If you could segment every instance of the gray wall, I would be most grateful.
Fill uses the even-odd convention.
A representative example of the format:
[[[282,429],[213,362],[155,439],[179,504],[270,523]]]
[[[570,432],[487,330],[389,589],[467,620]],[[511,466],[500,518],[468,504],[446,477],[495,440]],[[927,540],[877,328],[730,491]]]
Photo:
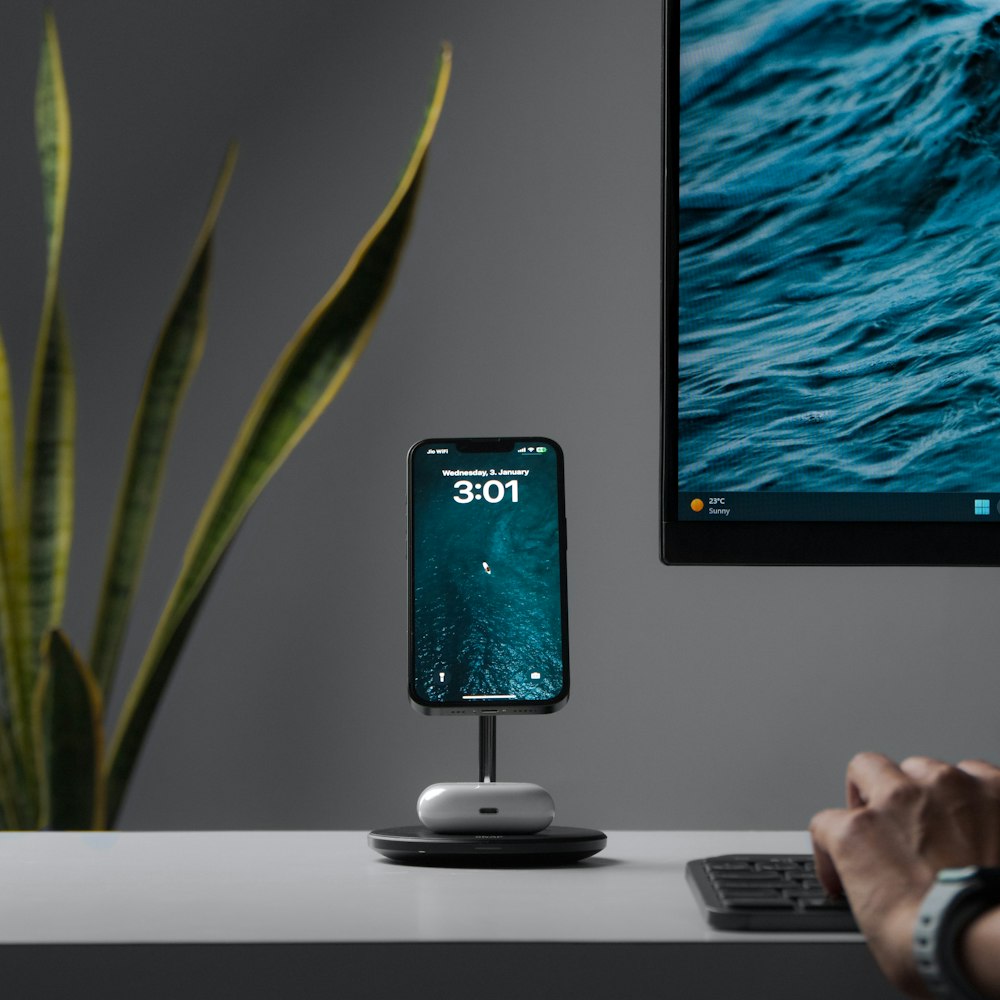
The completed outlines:
[[[66,625],[79,645],[88,643],[108,524],[129,425],[151,345],[179,276],[228,137],[238,137],[243,152],[220,225],[209,347],[179,425],[161,514],[125,659],[134,670],[176,571],[184,543],[247,406],[281,346],[334,276],[387,197],[418,125],[440,38],[455,44],[455,70],[416,225],[397,285],[370,348],[335,403],[264,494],[226,563],[160,710],[121,822],[126,828],[364,827],[411,822],[417,793],[430,781],[476,777],[476,722],[418,717],[407,705],[405,683],[404,455],[412,440],[430,435],[547,434],[561,441],[567,455],[573,698],[556,716],[500,721],[499,777],[542,782],[554,793],[559,821],[615,828],[801,828],[814,810],[840,800],[843,765],[857,748],[1000,758],[996,713],[999,574],[987,569],[668,568],[658,562],[658,220],[659,0],[272,0],[95,1],[56,4],[73,111],[75,157],[63,274],[79,387],[78,523]],[[42,3],[18,0],[5,4],[0,35],[0,314],[23,410],[44,272],[31,113]]]

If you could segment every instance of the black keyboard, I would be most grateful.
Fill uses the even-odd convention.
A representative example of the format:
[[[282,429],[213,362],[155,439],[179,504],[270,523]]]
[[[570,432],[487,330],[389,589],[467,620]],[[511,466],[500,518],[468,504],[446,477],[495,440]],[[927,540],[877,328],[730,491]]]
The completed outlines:
[[[810,855],[756,855],[728,855],[690,861],[686,867],[687,879],[708,922],[712,927],[728,930],[792,931],[857,931],[857,926],[845,900],[829,898],[817,879],[813,859]]]

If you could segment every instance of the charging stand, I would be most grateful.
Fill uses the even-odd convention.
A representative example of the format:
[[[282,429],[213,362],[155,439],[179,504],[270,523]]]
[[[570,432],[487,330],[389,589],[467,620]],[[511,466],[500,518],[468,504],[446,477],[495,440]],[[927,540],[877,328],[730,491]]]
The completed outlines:
[[[606,846],[607,838],[603,832],[590,829],[546,825],[535,833],[490,832],[488,815],[475,817],[474,832],[450,833],[436,832],[423,824],[370,831],[368,837],[368,846],[390,860],[408,864],[454,867],[510,867],[555,866],[579,861],[598,853]],[[490,791],[490,785],[496,784],[496,715],[479,715],[479,785],[469,784],[461,795],[472,801]],[[525,785],[516,788],[537,789],[551,804],[551,798],[539,786]],[[496,810],[482,809],[476,812],[488,814]]]

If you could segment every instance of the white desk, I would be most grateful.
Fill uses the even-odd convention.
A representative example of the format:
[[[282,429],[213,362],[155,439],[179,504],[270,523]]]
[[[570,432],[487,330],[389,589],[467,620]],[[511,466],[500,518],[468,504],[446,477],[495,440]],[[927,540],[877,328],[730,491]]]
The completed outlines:
[[[590,860],[562,868],[501,870],[409,867],[388,862],[367,848],[365,832],[124,833],[116,834],[0,834],[0,980],[11,995],[140,998],[213,996],[392,997],[597,997],[760,998],[891,997],[858,935],[737,934],[711,931],[705,924],[684,880],[683,865],[689,858],[721,853],[807,851],[806,835],[786,832],[610,832],[606,850]]]

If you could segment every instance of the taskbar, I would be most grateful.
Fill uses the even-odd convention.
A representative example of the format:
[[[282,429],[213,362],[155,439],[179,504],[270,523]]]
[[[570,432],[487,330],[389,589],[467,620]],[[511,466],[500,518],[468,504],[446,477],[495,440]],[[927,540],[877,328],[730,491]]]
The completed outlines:
[[[932,522],[983,522],[1000,521],[1000,493],[870,493],[838,492],[816,493],[794,492],[682,492],[678,492],[678,521],[799,521],[820,522],[843,521]]]

